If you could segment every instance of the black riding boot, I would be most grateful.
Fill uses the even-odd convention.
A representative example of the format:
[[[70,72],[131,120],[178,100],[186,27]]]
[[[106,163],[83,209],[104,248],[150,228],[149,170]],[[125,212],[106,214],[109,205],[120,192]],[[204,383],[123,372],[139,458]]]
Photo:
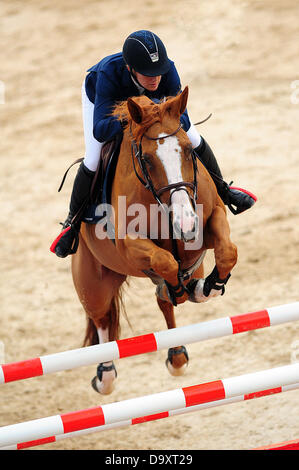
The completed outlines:
[[[251,193],[241,188],[233,188],[223,180],[221,172],[214,154],[209,145],[202,136],[202,140],[200,145],[194,149],[199,159],[208,171],[216,186],[219,195],[223,201],[229,208],[234,215],[238,214],[250,208],[256,201],[256,197]]]
[[[83,211],[89,199],[91,185],[95,172],[89,170],[82,161],[79,168],[74,183],[70,203],[69,213],[63,225],[63,229],[61,233],[53,243],[50,250],[55,253],[59,257],[63,258],[70,254],[75,253],[77,249],[79,240],[79,234],[83,215]]]

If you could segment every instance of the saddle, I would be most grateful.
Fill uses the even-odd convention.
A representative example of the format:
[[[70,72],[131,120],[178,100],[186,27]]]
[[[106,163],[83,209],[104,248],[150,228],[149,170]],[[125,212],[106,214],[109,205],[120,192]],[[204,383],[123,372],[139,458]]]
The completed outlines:
[[[123,136],[122,134],[118,134],[115,138],[105,143],[102,148],[99,163],[91,186],[90,197],[91,203],[96,204],[106,203],[110,203],[111,199],[111,189],[119,154],[121,144]]]
[[[97,169],[93,178],[90,190],[90,195],[87,201],[83,205],[76,216],[77,216],[84,222],[90,224],[95,224],[105,216],[100,216],[96,215],[96,209],[99,204],[111,204],[111,191],[121,144],[123,136],[118,134],[114,139],[108,141],[103,145]],[[64,176],[61,184],[59,190],[60,191],[63,185],[67,173],[72,166],[83,161],[83,158],[79,158],[69,167]],[[83,214],[81,217],[79,213]]]

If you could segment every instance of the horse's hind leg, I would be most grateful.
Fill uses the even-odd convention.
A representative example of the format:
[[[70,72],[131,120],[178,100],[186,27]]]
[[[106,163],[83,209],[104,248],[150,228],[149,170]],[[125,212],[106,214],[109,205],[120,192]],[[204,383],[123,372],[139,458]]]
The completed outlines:
[[[168,351],[168,356],[166,360],[166,365],[170,373],[175,376],[182,375],[185,371],[188,364],[188,354],[185,346],[180,346],[178,347],[170,348]],[[157,302],[165,318],[168,329],[176,328],[176,325],[174,313],[174,308],[172,304],[157,297]]]
[[[119,332],[119,316],[121,297],[120,288],[126,277],[110,270],[99,264],[90,252],[81,236],[77,253],[72,256],[72,271],[74,284],[80,301],[87,315],[87,325],[86,334],[84,342],[85,346],[117,340]],[[92,385],[95,390],[101,393],[106,394],[111,393],[113,389],[113,383],[117,375],[116,370],[112,361],[98,364],[96,377],[92,381]]]
[[[99,363],[97,369],[96,374],[93,378],[91,382],[93,389],[98,392],[102,394],[109,394],[113,391],[114,387],[114,382],[117,376],[116,369],[113,360],[112,361]],[[98,342],[101,344],[109,341],[109,326],[106,325],[109,324],[109,320],[110,312],[108,312],[102,321],[96,322],[97,328]],[[103,325],[104,322],[105,328]]]

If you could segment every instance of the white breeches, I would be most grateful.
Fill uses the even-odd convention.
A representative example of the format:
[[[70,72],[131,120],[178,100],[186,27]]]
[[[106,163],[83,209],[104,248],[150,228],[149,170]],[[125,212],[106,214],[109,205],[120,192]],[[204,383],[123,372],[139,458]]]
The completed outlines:
[[[85,146],[85,150],[84,163],[87,168],[92,171],[96,171],[98,164],[103,143],[101,143],[94,138],[93,131],[93,125],[94,105],[87,96],[85,89],[85,79],[82,86],[82,112],[84,132]]]
[[[98,164],[103,143],[101,143],[94,138],[93,131],[93,127],[94,105],[87,96],[85,89],[85,79],[82,86],[82,112],[84,132],[85,146],[85,150],[84,163],[87,168],[92,171],[96,171]],[[201,142],[201,136],[197,131],[194,125],[192,123],[188,131],[187,130],[187,135],[191,143],[192,148],[196,148]]]
[[[190,120],[191,124],[191,125],[188,131],[187,130],[187,135],[191,143],[193,149],[194,149],[200,145],[202,138],[200,134],[197,131],[195,127]]]

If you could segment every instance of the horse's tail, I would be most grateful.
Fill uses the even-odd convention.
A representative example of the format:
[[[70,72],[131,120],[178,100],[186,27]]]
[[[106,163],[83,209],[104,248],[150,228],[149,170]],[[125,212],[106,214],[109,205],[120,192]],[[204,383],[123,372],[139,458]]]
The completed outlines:
[[[107,326],[109,329],[109,341],[117,340],[120,336],[120,314],[122,310],[123,312],[129,324],[130,324],[126,314],[123,299],[123,290],[121,285],[112,299],[109,310],[105,316],[105,328],[107,321]],[[95,325],[91,318],[88,317],[86,331],[83,346],[89,346],[94,345],[99,343],[98,333]]]
[[[95,326],[93,321],[88,317],[87,319],[87,323],[84,341],[83,344],[84,347],[94,345],[99,343],[98,335],[97,330]]]

